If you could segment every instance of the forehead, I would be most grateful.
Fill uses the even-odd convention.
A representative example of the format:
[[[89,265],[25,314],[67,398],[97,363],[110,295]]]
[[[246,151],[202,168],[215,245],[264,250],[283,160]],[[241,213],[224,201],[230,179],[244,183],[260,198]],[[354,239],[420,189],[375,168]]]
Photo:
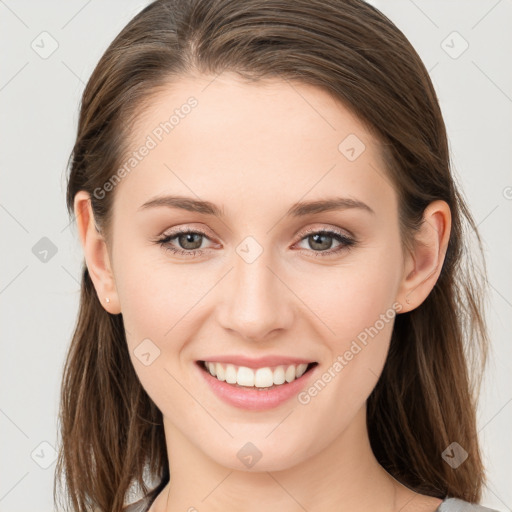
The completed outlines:
[[[159,193],[195,195],[223,205],[227,197],[239,205],[253,201],[254,205],[272,202],[287,202],[282,206],[289,206],[304,197],[317,198],[333,193],[356,196],[366,202],[371,202],[388,193],[392,201],[393,192],[386,179],[377,141],[360,120],[324,90],[306,84],[272,79],[249,83],[232,74],[226,73],[216,76],[185,77],[169,84],[167,88],[160,90],[143,108],[131,130],[130,151],[139,155],[126,156],[123,163],[127,171],[116,192],[132,205],[139,205],[150,196]]]
[[[314,86],[289,80],[267,79],[249,82],[232,73],[223,73],[217,76],[205,76],[183,77],[158,90],[143,107],[132,131],[134,137],[153,132],[156,139],[164,138],[172,131],[175,139],[180,136],[184,126],[193,129],[197,135],[205,134],[216,144],[222,142],[222,135],[227,132],[239,142],[245,141],[248,147],[253,140],[255,145],[267,139],[272,149],[286,142],[298,145],[305,140],[321,143],[336,149],[338,140],[350,131],[373,144],[377,143],[357,117],[327,91]],[[232,145],[232,140],[224,140],[226,145]]]

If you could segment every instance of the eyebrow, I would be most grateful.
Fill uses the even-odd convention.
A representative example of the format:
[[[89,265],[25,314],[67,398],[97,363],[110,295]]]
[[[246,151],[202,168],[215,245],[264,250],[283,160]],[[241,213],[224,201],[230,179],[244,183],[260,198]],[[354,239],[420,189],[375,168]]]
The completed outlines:
[[[336,197],[332,198],[310,201],[296,203],[286,212],[285,216],[299,217],[328,211],[352,209],[360,209],[369,213],[375,215],[374,210],[364,202],[351,198]],[[224,218],[224,211],[212,202],[181,196],[171,196],[167,195],[154,197],[139,207],[139,210],[144,210],[152,208],[161,207],[175,208],[198,213]]]

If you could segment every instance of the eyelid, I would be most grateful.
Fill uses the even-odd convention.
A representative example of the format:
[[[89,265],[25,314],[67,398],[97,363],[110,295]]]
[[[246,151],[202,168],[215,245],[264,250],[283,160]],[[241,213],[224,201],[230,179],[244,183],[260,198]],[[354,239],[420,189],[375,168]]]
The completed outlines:
[[[181,234],[186,233],[196,233],[202,235],[207,239],[211,241],[216,237],[211,235],[208,230],[203,228],[188,224],[183,224],[185,225],[180,225],[167,229],[155,238],[154,241],[160,241],[169,238],[173,239]]]
[[[328,232],[333,231],[338,234],[352,239],[356,242],[356,237],[348,230],[340,228],[336,226],[322,224],[310,227],[296,232],[294,239],[298,237],[294,244],[301,241],[306,236],[311,233]],[[212,238],[206,231],[201,228],[197,228],[192,225],[182,225],[175,228],[169,228],[162,233],[158,238],[160,240],[170,236],[174,237],[182,233],[198,233],[204,236],[210,240]]]
[[[186,225],[179,225],[176,227],[169,228],[164,231],[160,236],[162,238],[169,236],[173,236],[178,234],[191,232],[198,233],[202,234],[210,238],[205,229],[195,227],[192,225],[184,224]]]
[[[356,238],[353,233],[346,229],[331,225],[327,225],[323,224],[324,225],[316,225],[312,227],[304,229],[305,230],[300,230],[296,233],[295,237],[300,236],[299,241],[305,236],[311,233],[324,232],[330,232],[332,231],[342,236],[353,239],[355,242]]]
[[[327,228],[325,227],[314,226],[301,231],[298,239],[294,244],[294,246],[307,239],[309,234],[319,234],[326,235],[334,239],[340,244],[338,248],[325,251],[317,251],[301,248],[297,249],[299,253],[306,252],[308,257],[312,256],[316,258],[328,258],[335,257],[343,253],[350,252],[351,248],[358,245],[358,241],[350,232],[350,235],[345,234],[341,228],[332,226]],[[182,234],[198,234],[211,241],[210,236],[201,228],[194,228],[189,225],[182,225],[177,228],[174,228],[171,233],[165,233],[153,241],[167,251],[169,251],[181,258],[190,259],[201,256],[207,249],[203,248],[188,250],[174,247],[170,242]]]

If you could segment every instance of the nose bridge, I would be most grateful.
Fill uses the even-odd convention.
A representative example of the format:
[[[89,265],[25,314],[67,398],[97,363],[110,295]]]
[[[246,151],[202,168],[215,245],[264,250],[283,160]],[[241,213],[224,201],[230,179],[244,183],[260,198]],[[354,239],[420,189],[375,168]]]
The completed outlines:
[[[252,237],[247,237],[236,249],[236,254],[233,255],[233,269],[226,281],[222,302],[223,306],[220,316],[220,320],[223,327],[237,332],[241,336],[255,340],[264,338],[277,329],[282,329],[288,327],[291,320],[292,310],[286,288],[277,276],[273,264],[272,251],[264,248]]]

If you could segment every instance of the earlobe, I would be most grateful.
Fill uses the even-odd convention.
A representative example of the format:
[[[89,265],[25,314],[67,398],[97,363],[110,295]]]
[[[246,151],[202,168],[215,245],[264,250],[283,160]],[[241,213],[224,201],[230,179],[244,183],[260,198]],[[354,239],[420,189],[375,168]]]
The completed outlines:
[[[106,242],[103,236],[96,225],[91,205],[90,194],[82,190],[75,195],[74,202],[74,211],[80,240],[84,253],[86,264],[100,302],[107,312],[112,314],[116,314],[120,313],[120,306],[110,259]]]
[[[404,268],[404,274],[397,300],[403,307],[401,313],[407,312],[419,306],[427,297],[435,285],[442,269],[448,245],[451,228],[451,214],[449,206],[445,201],[437,200],[428,205],[423,216],[423,222],[419,231],[415,234],[414,247],[413,251],[409,253]]]

